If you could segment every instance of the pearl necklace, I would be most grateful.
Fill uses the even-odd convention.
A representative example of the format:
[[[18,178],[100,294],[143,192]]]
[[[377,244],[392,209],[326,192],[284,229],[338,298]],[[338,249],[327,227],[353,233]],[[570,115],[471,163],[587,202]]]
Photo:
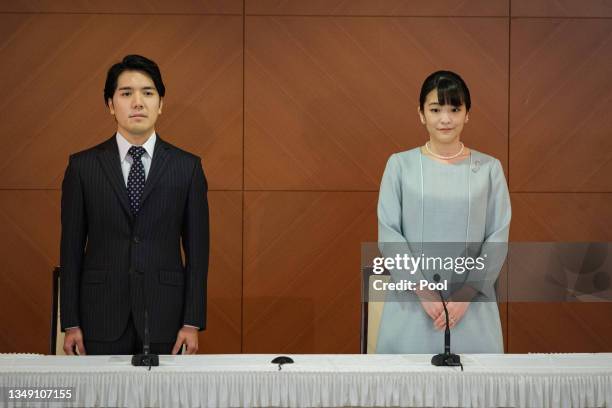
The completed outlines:
[[[451,156],[447,156],[439,155],[431,151],[429,147],[429,142],[426,142],[425,147],[428,152],[429,153],[433,156],[440,159],[447,160],[453,159],[459,156],[463,153],[464,149],[464,145],[461,141],[461,148],[458,153],[455,154]]]

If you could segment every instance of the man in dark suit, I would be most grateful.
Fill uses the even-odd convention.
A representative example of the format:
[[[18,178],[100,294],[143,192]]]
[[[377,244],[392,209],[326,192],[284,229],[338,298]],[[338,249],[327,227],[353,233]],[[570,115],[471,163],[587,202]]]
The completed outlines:
[[[160,139],[153,127],[162,110],[165,89],[158,66],[152,61],[139,55],[129,55],[109,69],[104,90],[104,99],[118,126],[117,133],[101,144],[70,156],[62,186],[61,218],[62,224],[60,259],[61,326],[65,333],[64,349],[67,354],[92,354],[134,354],[142,351],[146,316],[152,354],[176,354],[184,343],[188,355],[198,350],[198,331],[205,329],[206,305],[206,286],[209,250],[209,228],[206,180],[199,157],[184,151]],[[181,241],[185,257],[184,262],[181,253]]]

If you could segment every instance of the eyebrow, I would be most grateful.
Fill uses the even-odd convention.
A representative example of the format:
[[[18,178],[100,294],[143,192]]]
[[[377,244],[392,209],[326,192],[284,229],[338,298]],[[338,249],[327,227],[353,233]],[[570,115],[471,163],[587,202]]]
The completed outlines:
[[[118,90],[132,90],[135,88],[128,86],[123,86],[125,87],[120,87],[116,89]],[[146,86],[139,89],[148,90],[154,90],[157,88],[150,86]]]

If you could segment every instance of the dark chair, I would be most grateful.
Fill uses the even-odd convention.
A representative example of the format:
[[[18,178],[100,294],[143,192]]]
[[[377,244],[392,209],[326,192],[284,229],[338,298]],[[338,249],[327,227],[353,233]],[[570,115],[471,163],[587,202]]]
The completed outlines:
[[[64,355],[63,349],[64,333],[61,331],[59,307],[60,295],[59,289],[60,273],[60,267],[55,267],[52,274],[52,293],[51,328],[49,354],[52,355]]]

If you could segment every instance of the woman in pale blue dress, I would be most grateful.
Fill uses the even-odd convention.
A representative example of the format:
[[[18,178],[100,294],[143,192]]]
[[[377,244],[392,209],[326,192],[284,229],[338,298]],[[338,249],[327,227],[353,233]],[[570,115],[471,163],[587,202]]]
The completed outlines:
[[[466,84],[456,73],[438,70],[425,80],[421,91],[418,114],[429,135],[429,139],[424,146],[394,154],[389,158],[381,183],[378,206],[378,245],[385,256],[397,254],[398,243],[413,257],[424,253],[428,256],[447,249],[440,246],[441,242],[454,243],[450,247],[464,246],[476,247],[475,251],[461,253],[490,254],[485,268],[480,271],[473,269],[466,273],[441,271],[442,279],[451,282],[451,289],[443,291],[449,312],[453,353],[503,353],[503,339],[495,289],[495,284],[506,254],[511,212],[508,190],[500,160],[464,146],[460,139],[464,125],[469,121],[470,97]],[[427,290],[417,291],[387,292],[379,329],[376,351],[380,353],[422,353],[435,354],[443,351],[445,319],[439,293]],[[391,270],[391,280],[424,278],[430,281],[434,279],[430,271],[420,271],[415,275],[409,275],[405,271]]]

